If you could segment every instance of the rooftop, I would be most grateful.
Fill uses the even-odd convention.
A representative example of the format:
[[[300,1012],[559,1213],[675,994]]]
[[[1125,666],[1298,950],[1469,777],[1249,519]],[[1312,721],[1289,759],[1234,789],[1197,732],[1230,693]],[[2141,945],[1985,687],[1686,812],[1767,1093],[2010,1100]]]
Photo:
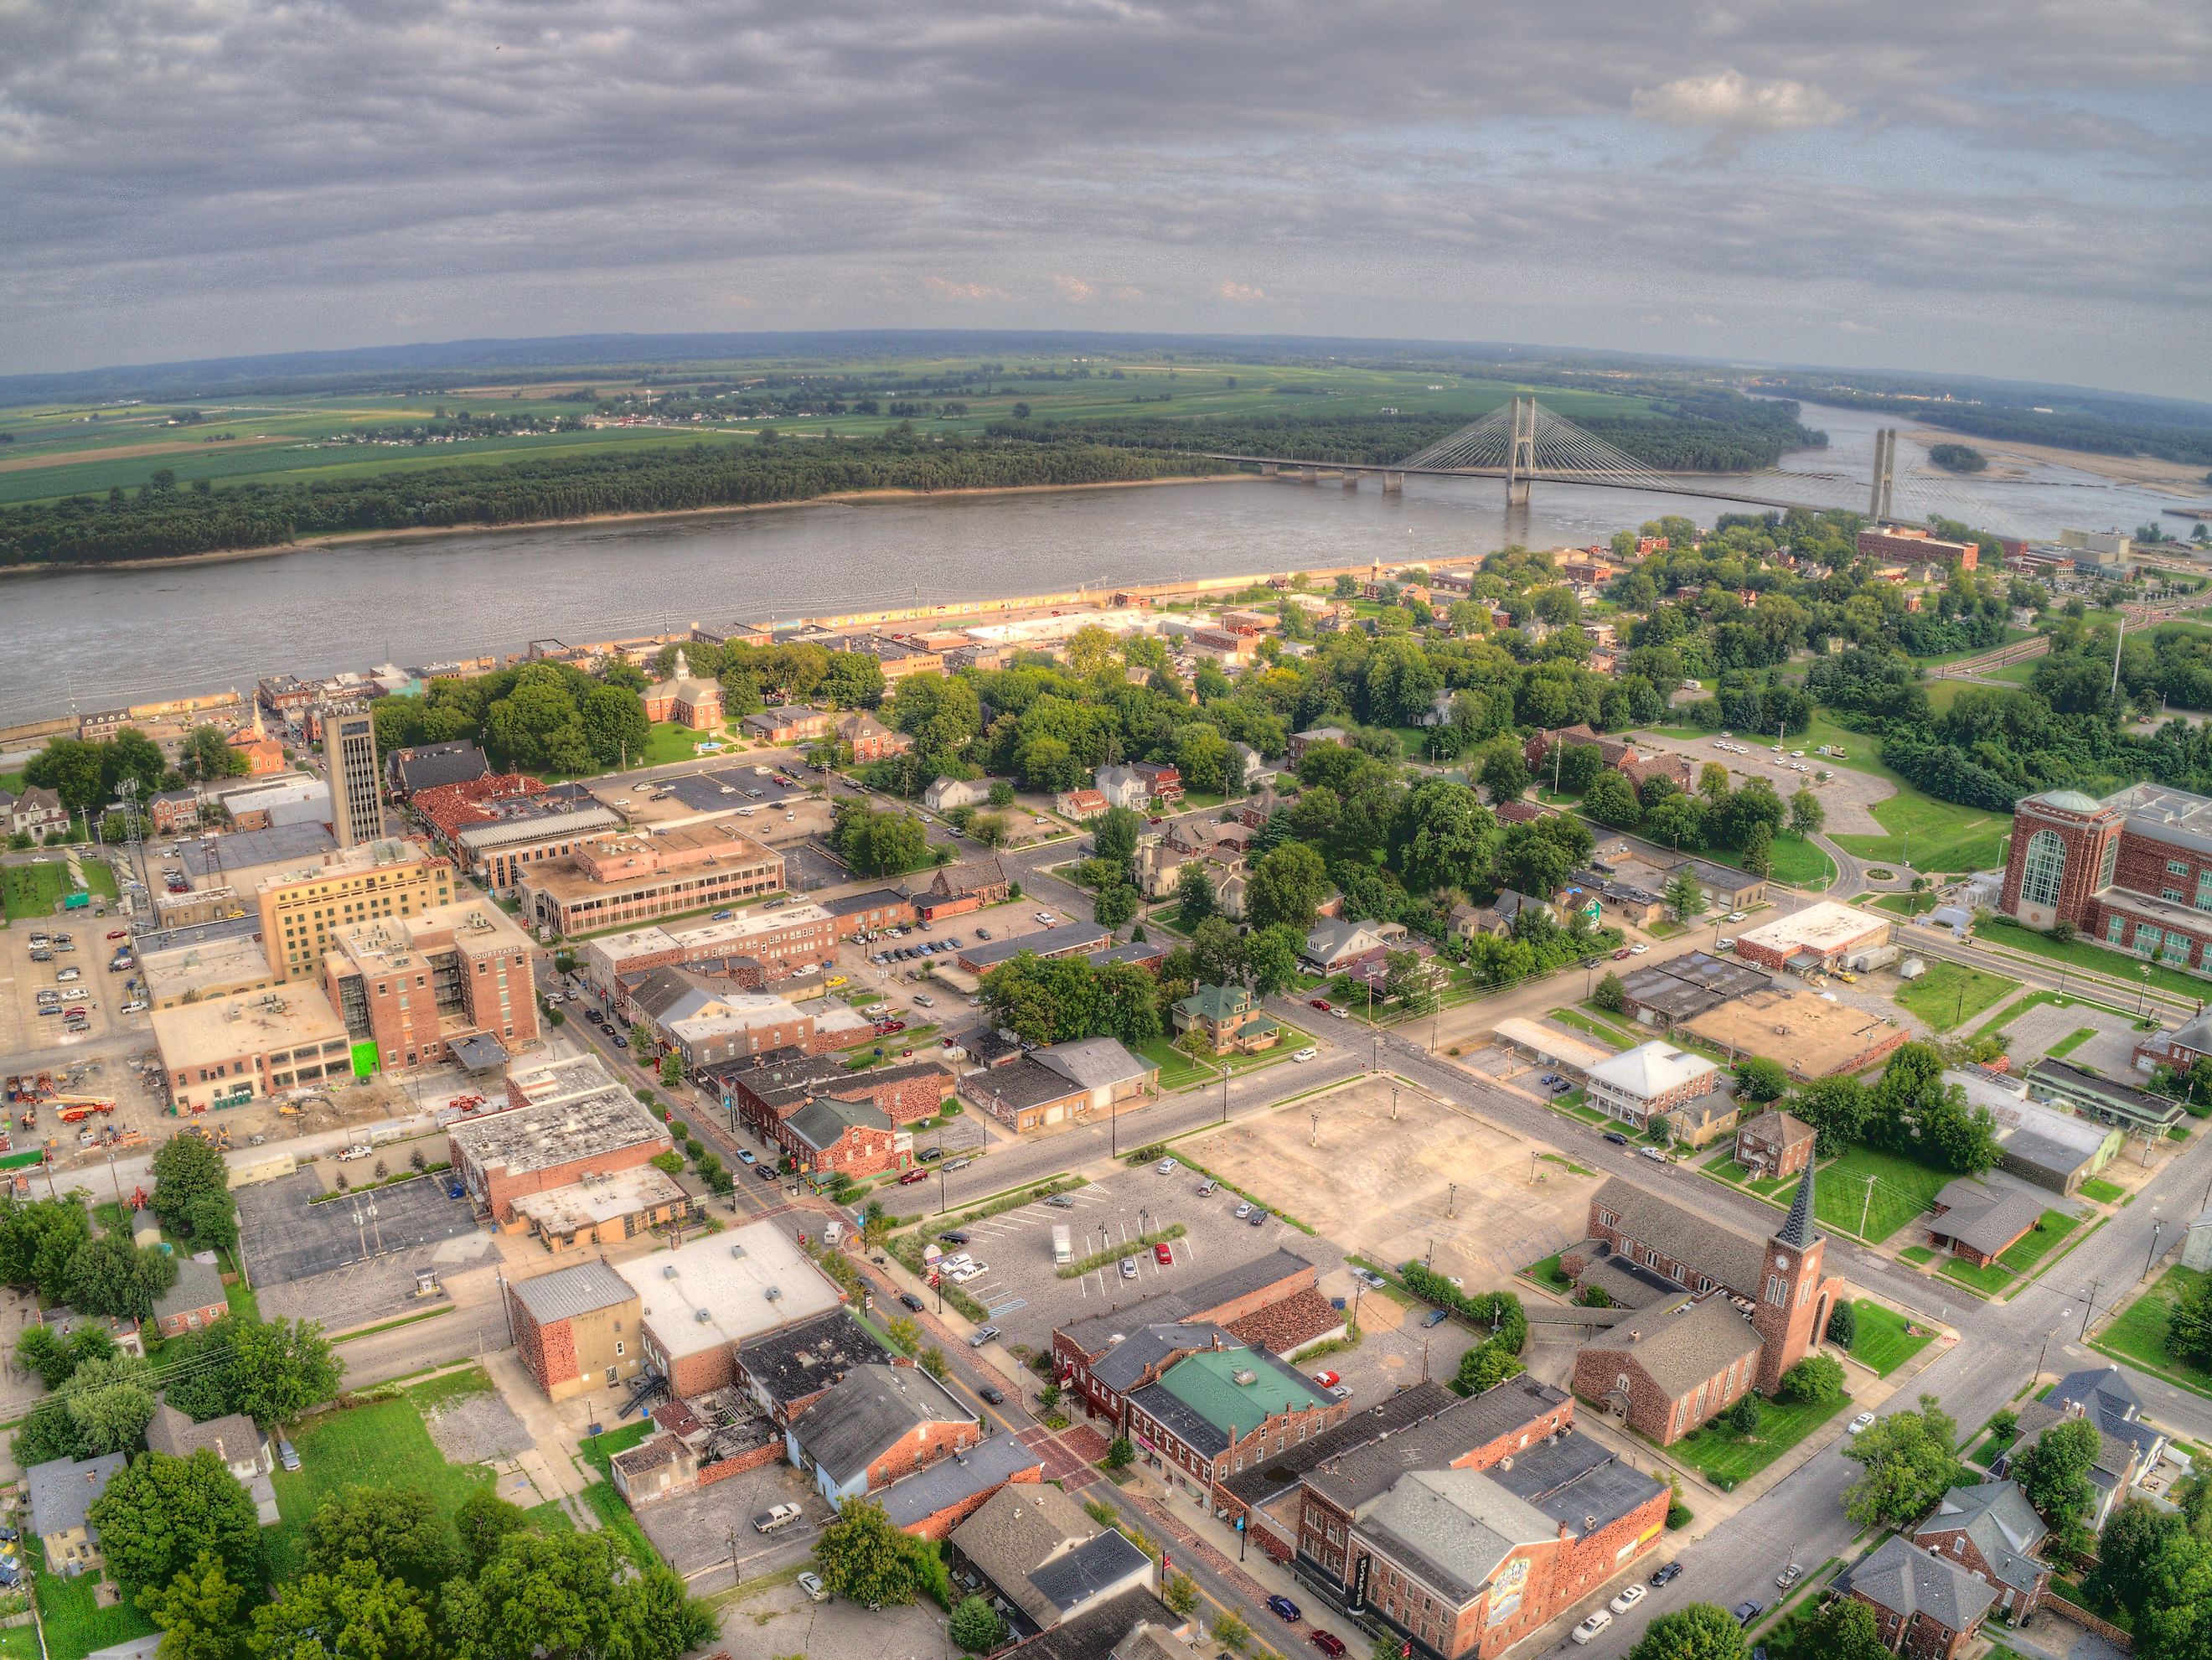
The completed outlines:
[[[92,1503],[104,1492],[107,1481],[127,1465],[127,1455],[118,1452],[85,1461],[62,1458],[32,1466],[25,1474],[33,1531],[45,1538],[87,1525],[87,1513]]]
[[[415,958],[433,952],[460,948],[473,955],[489,952],[527,953],[533,948],[528,935],[497,905],[486,899],[471,897],[455,903],[429,907],[411,915],[371,918],[332,930],[331,949],[368,974],[375,975],[409,967]]]
[[[671,1360],[725,1345],[739,1344],[763,1332],[830,1310],[842,1301],[838,1290],[772,1222],[759,1222],[694,1240],[675,1251],[656,1253],[623,1262],[615,1270],[641,1295],[644,1319]]]
[[[808,1396],[834,1384],[854,1367],[865,1365],[889,1365],[892,1358],[848,1311],[841,1308],[753,1338],[740,1345],[736,1356],[757,1389],[771,1402],[782,1403]]]
[[[973,942],[957,951],[957,960],[977,973],[1025,953],[1048,957],[1097,950],[1108,945],[1112,938],[1109,931],[1091,923],[1065,922],[1007,939]]]
[[[1765,989],[1771,985],[1771,976],[1736,959],[1715,958],[1698,951],[1668,962],[1635,970],[1622,980],[1623,991],[1631,1002],[1679,1022],[1749,992]]]
[[[220,1270],[212,1263],[201,1262],[197,1256],[180,1255],[174,1258],[179,1270],[176,1281],[154,1302],[153,1311],[159,1319],[226,1305],[226,1295]]]
[[[1892,1535],[1863,1561],[1838,1578],[1841,1587],[1908,1620],[1917,1612],[1944,1629],[1954,1633],[1967,1631],[1996,1600],[1996,1590],[1984,1581],[1944,1559],[1908,1543],[1901,1535]]]
[[[1608,1085],[1639,1099],[1650,1099],[1674,1088],[1717,1077],[1719,1069],[1714,1062],[1699,1055],[1686,1052],[1669,1043],[1654,1040],[1620,1054],[1589,1069],[1590,1081]]]
[[[754,908],[730,920],[673,931],[655,925],[593,939],[589,948],[616,966],[633,958],[674,951],[697,959],[720,955],[744,954],[751,942],[786,928],[828,921],[830,914],[818,904],[796,903],[774,909]]]
[[[503,1166],[514,1176],[647,1144],[668,1145],[668,1132],[623,1086],[611,1080],[599,1087],[452,1123],[448,1132],[467,1161],[479,1167]]]
[[[1721,1374],[1735,1360],[1758,1355],[1763,1341],[1733,1302],[1719,1293],[1698,1299],[1686,1293],[1668,1303],[1655,1304],[1593,1337],[1585,1346],[1586,1352],[1623,1353],[1630,1355],[1664,1394],[1676,1397]]]
[[[1449,1467],[1474,1450],[1539,1420],[1568,1400],[1566,1394],[1524,1373],[1471,1398],[1459,1399],[1411,1426],[1328,1459],[1307,1476],[1308,1486],[1342,1510],[1352,1511],[1382,1493],[1409,1471]]]
[[[850,1102],[826,1097],[811,1101],[785,1121],[793,1135],[819,1152],[836,1146],[851,1128],[889,1131],[892,1127],[888,1115],[868,1101]]]
[[[216,935],[201,941],[149,949],[147,942],[155,936],[140,936],[137,958],[155,1002],[189,996],[198,999],[266,982],[272,973],[259,937],[258,917],[239,919],[246,932]],[[195,931],[183,928],[167,931],[171,934],[184,934]]]
[[[1086,1354],[1098,1354],[1116,1337],[1145,1324],[1207,1317],[1217,1309],[1260,1289],[1297,1279],[1307,1285],[1313,1284],[1313,1263],[1286,1250],[1279,1249],[1217,1274],[1182,1291],[1165,1292],[1139,1299],[1123,1309],[1072,1322],[1060,1329]]]
[[[221,836],[189,839],[178,843],[177,856],[197,886],[212,879],[227,879],[232,873],[282,863],[305,864],[337,848],[330,830],[319,824],[286,824],[260,830],[231,831]]]
[[[1802,948],[1830,954],[1889,928],[1887,916],[1832,902],[1822,901],[1747,931],[1738,939],[1786,953]]]
[[[1652,1248],[1741,1294],[1751,1295],[1760,1289],[1764,1246],[1761,1241],[1704,1212],[1640,1188],[1623,1177],[1608,1178],[1593,1196],[1592,1205],[1617,1217],[1620,1234]]]
[[[636,1296],[635,1289],[603,1260],[595,1260],[539,1275],[509,1281],[511,1291],[535,1321],[544,1323],[623,1304]]]
[[[1571,1430],[1562,1437],[1544,1438],[1488,1470],[1492,1478],[1529,1503],[1578,1538],[1589,1536],[1634,1511],[1662,1489],[1661,1484],[1593,1438]]]
[[[1332,1402],[1308,1377],[1265,1351],[1241,1347],[1194,1352],[1169,1369],[1158,1381],[1136,1391],[1131,1400],[1195,1449],[1207,1455],[1224,1450],[1236,1434],[1249,1434],[1267,1417],[1281,1413],[1327,1408]]]
[[[1936,1196],[1935,1204],[1945,1213],[1929,1223],[1929,1230],[1985,1255],[1996,1256],[2039,1223],[2051,1195],[2046,1192],[1959,1177],[1946,1184]]]
[[[792,1433],[802,1450],[841,1487],[861,1475],[870,1465],[909,1432],[929,1424],[975,1421],[974,1415],[945,1387],[917,1365],[869,1365],[855,1368],[793,1422]]]
[[[1042,1628],[1056,1623],[1060,1608],[1030,1584],[1031,1574],[1100,1534],[1100,1524],[1092,1521],[1075,1499],[1048,1484],[1024,1484],[996,1493],[947,1536],[990,1584]]]
[[[161,1399],[144,1433],[149,1450],[183,1459],[203,1448],[213,1450],[225,1463],[242,1463],[257,1457],[264,1436],[252,1420],[235,1412],[198,1423]]]
[[[304,983],[178,1005],[152,1012],[149,1020],[165,1065],[173,1072],[254,1054],[350,1041],[346,1028],[319,988]]]
[[[1427,1584],[1463,1606],[1476,1596],[1515,1548],[1556,1539],[1557,1526],[1535,1507],[1482,1472],[1443,1468],[1411,1471],[1399,1477],[1391,1488],[1363,1507],[1358,1517],[1359,1530]]]
[[[1804,1078],[1822,1077],[1848,1064],[1895,1029],[1892,1018],[1840,1000],[1832,1001],[1808,991],[1775,989],[1751,993],[1695,1015],[1686,1022],[1688,1031],[1725,1049],[1775,1059],[1795,1075]]]
[[[567,1237],[609,1221],[684,1202],[688,1195],[681,1183],[649,1163],[596,1176],[539,1193],[521,1195],[512,1200],[513,1208],[547,1236]]]
[[[883,1506],[892,1526],[905,1529],[1023,1473],[1042,1469],[1039,1456],[1011,1435],[996,1435],[892,1484],[872,1496]],[[1034,1492],[1042,1483],[1022,1483]]]
[[[1400,1435],[1419,1423],[1461,1403],[1462,1398],[1432,1378],[1418,1383],[1358,1413],[1304,1443],[1295,1443],[1272,1459],[1254,1463],[1221,1484],[1248,1507],[1263,1507],[1298,1485],[1303,1475],[1376,1443],[1378,1437]]]

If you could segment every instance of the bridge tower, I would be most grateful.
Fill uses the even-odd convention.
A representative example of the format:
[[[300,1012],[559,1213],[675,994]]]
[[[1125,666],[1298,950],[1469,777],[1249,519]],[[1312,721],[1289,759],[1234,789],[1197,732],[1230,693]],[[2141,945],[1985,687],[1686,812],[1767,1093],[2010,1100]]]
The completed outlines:
[[[1872,484],[1869,513],[1870,518],[1877,522],[1888,520],[1893,515],[1896,429],[1876,429]]]
[[[1536,401],[1533,394],[1524,398],[1516,394],[1512,401],[1511,428],[1505,463],[1506,498],[1508,505],[1525,504],[1529,501],[1530,483],[1535,466]]]

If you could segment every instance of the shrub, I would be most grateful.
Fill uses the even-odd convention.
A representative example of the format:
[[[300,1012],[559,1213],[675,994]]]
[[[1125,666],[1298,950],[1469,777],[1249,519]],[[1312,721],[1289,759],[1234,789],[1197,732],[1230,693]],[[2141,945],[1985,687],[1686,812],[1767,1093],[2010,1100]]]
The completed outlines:
[[[1845,1378],[1841,1364],[1827,1355],[1811,1354],[1789,1369],[1781,1377],[1777,1392],[1779,1401],[1794,1403],[1808,1403],[1835,1399],[1844,1393]]]
[[[1116,1436],[1109,1444],[1107,1452],[1101,1462],[1103,1468],[1111,1470],[1117,1470],[1127,1467],[1133,1462],[1135,1456],[1133,1446],[1127,1437]]]
[[[1826,1334],[1827,1340],[1848,1349],[1855,1344],[1856,1320],[1855,1307],[1850,1301],[1839,1301],[1831,1311]]]
[[[1762,1403],[1755,1392],[1748,1391],[1721,1416],[1721,1420],[1730,1431],[1739,1437],[1748,1437],[1755,1433],[1759,1426],[1763,1414]]]

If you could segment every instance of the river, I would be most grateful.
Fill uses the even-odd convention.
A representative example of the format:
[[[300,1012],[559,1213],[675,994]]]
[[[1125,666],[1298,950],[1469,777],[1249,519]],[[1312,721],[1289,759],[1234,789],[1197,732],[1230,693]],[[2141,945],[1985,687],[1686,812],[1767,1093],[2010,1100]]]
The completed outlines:
[[[1530,504],[1508,511],[1498,480],[1409,479],[1403,495],[1270,481],[916,498],[361,542],[231,561],[129,570],[74,569],[0,577],[0,615],[11,650],[0,656],[0,724],[235,687],[280,672],[303,675],[516,651],[532,638],[599,639],[690,623],[824,615],[922,600],[942,602],[1198,576],[1477,556],[1506,544],[1581,545],[1668,512],[1710,522],[1728,506],[1713,501],[1538,483]],[[2038,466],[2026,480],[1929,477],[1923,448],[1900,435],[1896,508],[1908,517],[1936,505],[2005,534],[2052,538],[2061,527],[2127,528],[2154,519],[2172,498],[2063,466]],[[1806,423],[1830,433],[1830,447],[1785,458],[1784,471],[1844,474],[1850,482],[1806,479],[1806,500],[1864,509],[1877,417],[1869,411],[1806,405]]]

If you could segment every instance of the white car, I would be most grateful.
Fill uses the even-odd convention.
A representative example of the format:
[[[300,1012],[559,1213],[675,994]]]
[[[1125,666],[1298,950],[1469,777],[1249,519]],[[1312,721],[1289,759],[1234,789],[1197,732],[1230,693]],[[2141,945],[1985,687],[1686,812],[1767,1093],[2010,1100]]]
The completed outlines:
[[[1608,1604],[1611,1612],[1616,1614],[1624,1614],[1646,1596],[1646,1587],[1640,1584],[1631,1584]]]
[[[1613,1624],[1613,1615],[1604,1608],[1595,1611],[1574,1628],[1572,1638],[1577,1645],[1587,1645]]]
[[[1848,1426],[1848,1433],[1855,1438],[1862,1434],[1875,1422],[1875,1416],[1871,1411],[1865,1411],[1857,1415]]]
[[[1317,1049],[1312,1047],[1307,1047],[1294,1052],[1292,1058],[1294,1063],[1302,1063],[1310,1061],[1317,1058]]]
[[[1728,914],[1725,919],[1729,924],[1740,924],[1747,919],[1747,914],[1741,911],[1735,911]]]
[[[1155,1166],[1157,1173],[1165,1176],[1171,1174],[1178,1168],[1177,1161],[1171,1157],[1162,1160]]]
[[[1638,943],[1629,947],[1632,956],[1645,954],[1650,951],[1649,944]]]

